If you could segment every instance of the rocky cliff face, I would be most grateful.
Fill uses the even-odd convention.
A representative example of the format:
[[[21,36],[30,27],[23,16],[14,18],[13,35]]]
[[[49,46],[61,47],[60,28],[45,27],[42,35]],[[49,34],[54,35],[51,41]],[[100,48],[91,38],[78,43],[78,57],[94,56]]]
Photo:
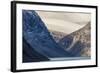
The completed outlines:
[[[84,47],[80,52],[82,53],[79,55],[84,56],[91,56],[91,48],[90,50],[91,46],[90,43],[91,45],[91,27],[89,22],[86,26],[79,30],[75,32],[70,34],[73,38],[73,42],[74,40],[73,44],[77,42],[78,41],[80,41],[81,45],[82,43]],[[81,47],[80,46],[80,48],[81,48]]]
[[[67,50],[65,51],[68,51],[72,53],[72,54],[76,54],[78,56],[86,56],[84,57],[89,56],[91,56],[91,48],[90,50],[91,46],[90,43],[91,45],[91,29],[90,24],[89,22],[86,26],[81,29],[74,32],[68,35],[60,32],[51,31],[51,35],[53,35],[53,38],[57,41],[55,42],[59,43],[59,45],[63,47],[65,49]]]

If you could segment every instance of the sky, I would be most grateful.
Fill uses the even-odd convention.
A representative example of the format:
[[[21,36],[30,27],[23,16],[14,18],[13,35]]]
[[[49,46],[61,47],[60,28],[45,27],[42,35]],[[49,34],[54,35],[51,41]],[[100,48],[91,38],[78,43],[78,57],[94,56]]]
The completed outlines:
[[[43,11],[36,11],[41,18],[42,20],[45,24],[49,30],[51,30],[61,32],[68,34],[69,34],[78,30],[82,28],[89,22],[90,22],[91,18],[91,14],[89,13],[82,13],[68,12],[57,12]]]

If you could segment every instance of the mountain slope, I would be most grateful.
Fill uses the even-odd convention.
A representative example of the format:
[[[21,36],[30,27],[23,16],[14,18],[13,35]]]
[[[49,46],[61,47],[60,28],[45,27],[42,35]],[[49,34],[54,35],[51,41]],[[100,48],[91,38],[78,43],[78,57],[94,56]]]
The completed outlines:
[[[36,12],[32,10],[33,11],[29,10],[23,10],[23,37],[30,46],[36,51],[42,55],[48,58],[48,59],[53,58],[67,57],[71,57],[74,55],[72,55],[61,47],[60,48],[59,44],[57,44],[50,34],[50,33],[41,19]],[[31,52],[28,54],[32,54]],[[28,51],[27,49],[26,53]],[[29,49],[30,51],[30,48]]]
[[[91,39],[90,41],[91,34],[90,36],[91,32],[90,23],[89,23],[81,29],[74,32],[68,35],[60,32],[52,31],[51,30],[51,34],[55,40],[59,45],[65,49],[67,49],[65,50],[76,56],[90,56],[91,55],[90,52],[90,43]]]
[[[36,62],[45,61],[49,61],[49,59],[45,56],[39,53],[32,48],[23,37],[23,60],[24,64],[26,62]]]

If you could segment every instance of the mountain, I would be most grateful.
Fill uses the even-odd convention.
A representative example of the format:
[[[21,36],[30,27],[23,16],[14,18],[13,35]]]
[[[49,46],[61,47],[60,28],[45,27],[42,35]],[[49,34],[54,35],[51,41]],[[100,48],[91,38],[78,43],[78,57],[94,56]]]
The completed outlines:
[[[49,59],[45,56],[41,54],[34,50],[35,49],[31,47],[30,44],[28,44],[26,40],[23,38],[23,58],[22,58],[24,63],[27,62],[36,62],[45,61],[49,61]]]
[[[90,23],[89,23],[84,27],[83,28],[72,33],[67,35],[67,34],[60,32],[49,30],[47,28],[45,25],[45,24],[37,13],[33,10],[22,10],[22,16],[23,32],[23,62],[38,62],[43,61],[58,60],[62,59],[62,60],[67,58],[68,60],[68,58],[83,57],[83,56],[85,57],[89,57],[91,56],[90,52],[91,52],[90,48],[91,48],[90,42],[91,42],[90,38],[91,36],[90,29],[91,31]]]
[[[65,49],[66,49],[67,52],[69,52],[74,55],[80,57],[78,56],[83,56],[88,57],[86,56],[91,56],[90,52],[91,50],[90,49],[91,45],[90,47],[91,42],[90,44],[91,40],[90,41],[91,34],[91,30],[90,23],[88,23],[88,24],[79,30],[76,31],[70,34],[67,34],[69,35],[59,32],[51,31],[51,34],[55,40],[59,45]]]
[[[27,44],[22,46],[24,46],[23,50],[24,52],[23,51],[24,55],[23,55],[25,58],[26,54],[30,55],[30,57],[31,59],[33,55],[34,58],[34,52],[38,54],[37,56],[39,57],[39,55],[42,55],[41,58],[46,58],[46,60],[53,58],[57,58],[68,57],[73,57],[73,55],[68,52],[60,46],[59,45],[59,44],[55,42],[55,41],[51,35],[49,31],[46,27],[45,24],[39,16],[34,10],[24,10],[22,11],[23,17],[23,36],[24,40],[26,40],[22,42],[25,42],[26,41]],[[30,46],[30,48],[25,47],[28,43]],[[27,59],[26,57],[24,60]],[[25,49],[26,48],[28,49]],[[45,59],[44,60],[45,62]]]

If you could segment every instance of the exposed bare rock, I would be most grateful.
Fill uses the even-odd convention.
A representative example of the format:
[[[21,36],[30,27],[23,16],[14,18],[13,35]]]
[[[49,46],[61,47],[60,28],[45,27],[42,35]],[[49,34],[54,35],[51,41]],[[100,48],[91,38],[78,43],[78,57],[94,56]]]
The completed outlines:
[[[67,50],[65,51],[71,51],[73,54],[73,51],[77,51],[75,52],[80,54],[77,55],[80,56],[78,55],[83,56],[91,56],[91,44],[90,46],[91,42],[91,28],[90,21],[86,26],[81,29],[74,32],[68,35],[64,33],[55,31],[51,31],[51,35],[53,35],[53,37],[57,43],[58,43],[65,49]]]

